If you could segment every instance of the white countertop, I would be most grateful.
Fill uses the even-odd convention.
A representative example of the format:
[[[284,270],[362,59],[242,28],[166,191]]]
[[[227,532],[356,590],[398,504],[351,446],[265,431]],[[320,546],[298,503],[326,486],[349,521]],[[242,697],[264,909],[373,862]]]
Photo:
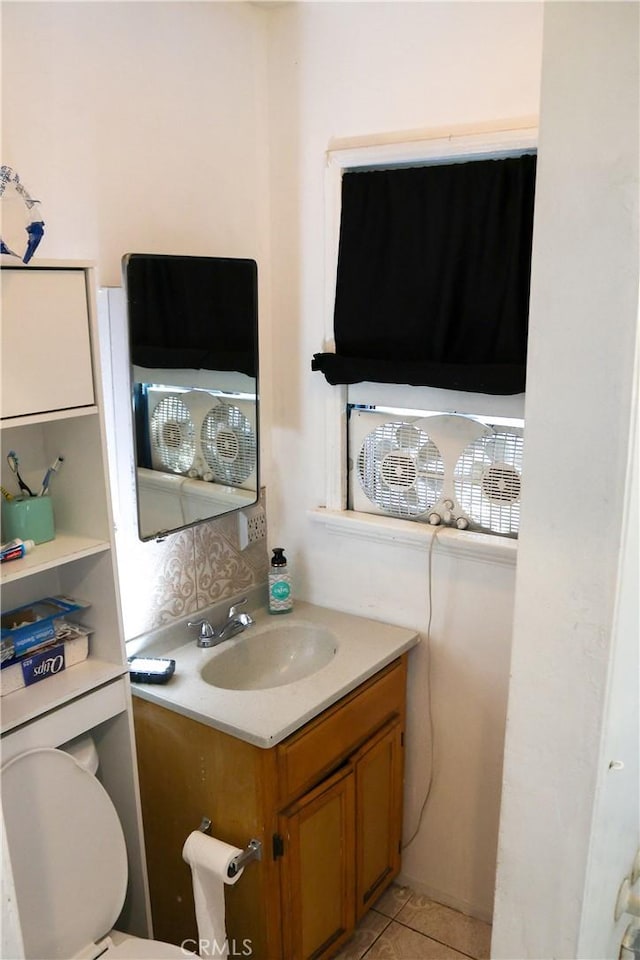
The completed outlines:
[[[183,642],[188,633],[182,624],[178,633],[175,625],[154,632],[138,651],[140,655],[169,657],[176,660],[175,674],[167,684],[131,684],[134,695],[153,702],[263,748],[274,746],[419,642],[419,636],[415,631],[297,601],[293,612],[283,617],[271,617],[266,610],[251,611],[256,623],[243,633],[213,648],[199,649],[194,638]],[[281,620],[290,625],[312,625],[327,627],[337,640],[337,652],[329,663],[310,676],[286,685],[256,690],[232,690],[215,687],[205,682],[200,675],[201,668],[215,657],[246,639],[252,631],[258,633],[266,628],[273,631]],[[180,639],[180,644],[170,648],[170,642]],[[269,633],[265,633],[265,643],[269,643]]]

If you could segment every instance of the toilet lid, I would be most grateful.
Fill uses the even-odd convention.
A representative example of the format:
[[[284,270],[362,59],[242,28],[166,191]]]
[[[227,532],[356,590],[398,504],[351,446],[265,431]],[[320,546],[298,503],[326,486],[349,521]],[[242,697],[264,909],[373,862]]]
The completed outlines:
[[[3,812],[20,915],[26,957],[68,960],[112,929],[123,905],[127,886],[127,861],[125,841],[117,814],[107,793],[98,780],[66,753],[50,748],[29,751],[9,761],[1,770]]]

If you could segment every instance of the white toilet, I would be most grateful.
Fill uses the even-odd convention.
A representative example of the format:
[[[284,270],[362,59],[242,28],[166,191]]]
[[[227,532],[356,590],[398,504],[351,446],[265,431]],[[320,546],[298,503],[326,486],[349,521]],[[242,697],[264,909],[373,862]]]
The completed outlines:
[[[196,956],[178,946],[129,936],[112,929],[124,903],[128,880],[126,845],[119,818],[107,792],[92,773],[68,753],[50,747],[23,752],[2,767],[2,803],[26,960],[93,960],[99,956],[106,960],[166,960]]]

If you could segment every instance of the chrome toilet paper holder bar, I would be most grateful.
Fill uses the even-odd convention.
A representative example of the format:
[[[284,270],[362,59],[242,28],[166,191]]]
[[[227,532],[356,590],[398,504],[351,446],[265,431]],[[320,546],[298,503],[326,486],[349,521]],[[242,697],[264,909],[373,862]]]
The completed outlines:
[[[262,860],[262,843],[253,837],[248,843],[246,849],[235,858],[229,865],[227,873],[230,878],[235,877],[246,864],[254,860]]]
[[[254,860],[262,860],[262,843],[258,839],[252,838],[247,845],[246,849],[236,856],[230,863],[227,869],[227,874],[229,878],[235,877],[246,864]],[[208,833],[212,825],[212,821],[204,816],[198,829],[204,833]]]

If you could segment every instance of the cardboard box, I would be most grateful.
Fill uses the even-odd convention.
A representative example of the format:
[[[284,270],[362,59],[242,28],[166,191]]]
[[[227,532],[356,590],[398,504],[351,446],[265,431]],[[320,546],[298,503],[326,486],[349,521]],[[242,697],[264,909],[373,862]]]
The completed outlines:
[[[4,696],[17,690],[53,676],[86,659],[88,655],[88,639],[90,631],[78,624],[66,623],[62,637],[31,653],[21,656],[16,656],[2,663],[0,673],[0,696]]]
[[[86,609],[89,605],[66,597],[58,596],[48,598],[2,613],[1,618],[1,656],[2,662],[15,656],[19,656],[43,646],[56,639],[56,623],[61,622],[68,614],[81,609]]]

